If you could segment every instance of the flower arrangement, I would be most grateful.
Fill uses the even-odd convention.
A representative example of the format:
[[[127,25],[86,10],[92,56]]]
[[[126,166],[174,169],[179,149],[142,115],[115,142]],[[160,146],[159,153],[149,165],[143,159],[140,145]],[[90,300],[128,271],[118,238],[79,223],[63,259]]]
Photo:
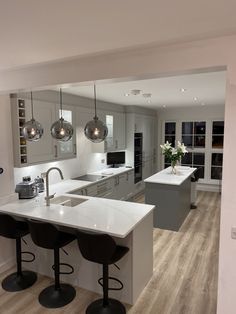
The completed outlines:
[[[184,153],[188,153],[187,148],[182,142],[181,144],[178,140],[177,147],[177,148],[172,147],[170,142],[169,144],[168,140],[165,144],[161,145],[160,146],[162,150],[163,155],[166,157],[167,161],[168,161],[171,163],[172,169],[172,173],[176,173],[176,171],[175,167],[178,161],[180,161],[181,157],[182,157],[186,154]]]

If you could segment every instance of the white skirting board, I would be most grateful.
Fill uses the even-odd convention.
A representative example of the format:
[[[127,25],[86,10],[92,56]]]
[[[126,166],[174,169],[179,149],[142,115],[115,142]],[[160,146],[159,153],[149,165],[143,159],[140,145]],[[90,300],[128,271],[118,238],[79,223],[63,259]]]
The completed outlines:
[[[221,187],[222,189],[221,185],[212,184],[202,183],[197,183],[197,190],[201,191],[216,192],[221,193]]]

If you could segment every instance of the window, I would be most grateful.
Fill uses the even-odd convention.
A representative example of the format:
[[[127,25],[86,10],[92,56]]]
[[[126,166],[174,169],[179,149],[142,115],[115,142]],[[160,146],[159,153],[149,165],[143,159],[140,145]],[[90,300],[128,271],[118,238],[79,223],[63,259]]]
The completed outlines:
[[[167,141],[172,144],[172,147],[175,147],[176,133],[176,123],[174,122],[166,122],[165,125],[165,142]]]
[[[223,153],[212,153],[211,164],[211,179],[214,179],[221,180],[222,176],[222,172],[223,158]]]
[[[200,122],[182,122],[182,141],[187,147],[198,148],[205,148],[206,125],[206,124],[205,120]]]
[[[186,166],[198,168],[201,168],[200,173],[200,178],[204,178],[205,170],[205,153],[200,153],[190,152],[186,154],[185,155],[181,161],[181,165]]]
[[[164,141],[166,144],[167,140],[170,144],[171,142],[172,147],[175,147],[176,137],[176,122],[165,122],[165,139]],[[164,162],[164,167],[166,168],[170,166],[171,165],[169,161],[167,161],[166,156]]]
[[[212,148],[223,148],[224,132],[224,121],[213,121],[212,126]]]

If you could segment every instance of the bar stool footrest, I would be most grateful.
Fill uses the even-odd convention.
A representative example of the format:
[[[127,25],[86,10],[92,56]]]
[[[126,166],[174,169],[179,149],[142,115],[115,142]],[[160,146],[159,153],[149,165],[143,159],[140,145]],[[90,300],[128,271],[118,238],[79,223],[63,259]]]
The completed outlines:
[[[68,267],[72,270],[68,272],[61,272],[60,270],[59,274],[69,275],[73,273],[74,273],[74,269],[73,266],[69,265],[71,264],[63,263],[59,263],[60,268],[61,266],[65,266]],[[53,264],[52,269],[55,270],[55,265],[54,266]]]
[[[114,277],[108,277],[109,280],[112,280],[119,283],[120,285],[120,287],[114,288],[115,287],[110,288],[109,286],[108,290],[118,291],[123,289],[123,283],[118,279]],[[99,285],[103,287],[103,277],[102,277],[98,279],[98,283],[101,284]]]
[[[24,255],[29,255],[33,258],[29,260],[27,260],[21,259],[22,262],[24,262],[28,263],[29,261],[29,263],[35,261],[35,254],[31,252],[27,251],[23,251],[22,250],[21,255],[26,254]]]
[[[19,274],[17,273],[13,273],[6,277],[2,282],[2,288],[7,291],[10,292],[15,292],[20,291],[26,289],[30,287],[36,282],[37,278],[37,274],[31,271],[23,271]]]

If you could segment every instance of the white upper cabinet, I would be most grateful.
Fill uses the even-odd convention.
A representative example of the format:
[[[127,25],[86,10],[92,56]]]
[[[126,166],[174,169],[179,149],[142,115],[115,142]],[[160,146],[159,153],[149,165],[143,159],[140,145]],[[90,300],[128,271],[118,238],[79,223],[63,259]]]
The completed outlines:
[[[110,112],[112,113],[100,114],[99,113],[99,118],[106,123],[106,124],[108,128],[108,133],[107,137],[104,142],[98,144],[98,143],[94,144],[93,149],[94,152],[98,152],[102,153],[116,151],[122,150],[126,149],[126,132],[125,113],[119,112]]]
[[[40,122],[43,127],[44,131],[43,135],[39,141],[35,142],[27,142],[27,159],[29,164],[32,164],[56,159],[56,150],[54,146],[54,140],[51,135],[50,130],[52,123],[56,120],[55,109],[55,104],[44,102],[39,101],[35,100],[34,103],[34,118],[39,122]],[[30,100],[25,100],[26,112],[26,119],[27,121],[31,119],[31,111]]]
[[[35,99],[33,103],[34,113],[34,118],[39,122],[40,122],[44,130],[43,136],[36,142],[26,141],[22,135],[22,127],[26,121],[31,120],[31,103],[29,99],[22,99],[15,97],[11,97],[12,113],[12,119],[14,151],[14,163],[15,167],[21,167],[29,165],[58,160],[76,157],[76,138],[75,117],[74,106],[63,106],[63,113],[64,119],[72,123],[74,127],[74,133],[72,139],[67,142],[60,142],[54,139],[51,135],[51,127],[54,122],[59,119],[60,115],[59,110],[59,105],[51,102],[42,101]]]
[[[62,115],[64,119],[65,120],[71,123],[73,127],[73,134],[72,138],[68,141],[64,142],[56,141],[55,145],[56,145],[57,154],[57,158],[62,159],[72,158],[76,156],[76,120],[75,115],[76,117],[74,106],[63,105]],[[56,107],[56,120],[60,118],[60,109],[58,104]]]

